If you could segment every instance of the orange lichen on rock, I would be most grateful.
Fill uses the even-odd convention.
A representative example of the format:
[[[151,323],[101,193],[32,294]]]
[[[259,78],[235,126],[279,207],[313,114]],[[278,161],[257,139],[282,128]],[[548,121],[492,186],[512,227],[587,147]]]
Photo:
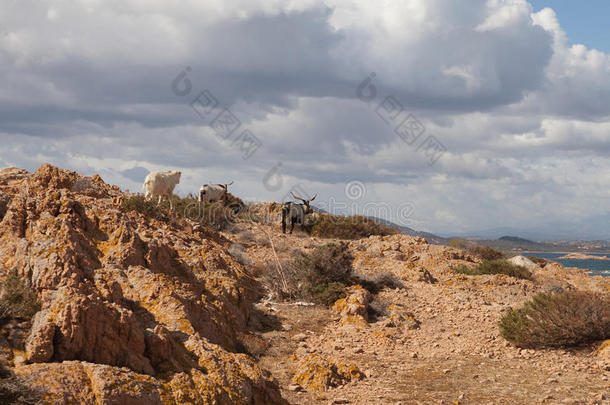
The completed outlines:
[[[353,380],[359,380],[364,378],[364,374],[355,365],[340,363],[333,358],[324,358],[317,354],[310,354],[298,363],[297,370],[291,381],[308,390],[317,391],[324,391],[331,387],[335,387],[343,385]]]
[[[343,325],[351,325],[364,326],[368,325],[368,307],[370,299],[370,293],[365,289],[358,285],[356,285],[349,288],[347,295],[345,298],[337,300],[331,308],[342,316],[340,322]]]
[[[598,359],[598,366],[604,370],[610,371],[610,338],[601,343],[594,353]]]
[[[277,383],[248,356],[236,353],[241,337],[248,332],[247,322],[258,285],[226,251],[220,235],[210,230],[196,227],[186,219],[162,222],[134,211],[124,211],[115,203],[124,196],[117,187],[105,184],[99,176],[88,177],[44,164],[36,173],[0,171],[0,257],[5,268],[15,268],[37,293],[43,308],[35,315],[25,349],[29,365],[17,366],[15,373],[43,393],[46,403],[146,404],[283,403]]]
[[[420,322],[416,319],[412,313],[408,311],[405,307],[399,304],[392,304],[388,306],[387,310],[389,314],[389,321],[388,326],[391,326],[403,329],[411,330],[419,328]]]

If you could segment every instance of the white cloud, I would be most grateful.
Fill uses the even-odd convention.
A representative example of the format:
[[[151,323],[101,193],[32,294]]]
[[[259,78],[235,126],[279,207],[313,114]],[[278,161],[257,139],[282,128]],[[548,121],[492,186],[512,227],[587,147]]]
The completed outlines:
[[[581,221],[590,235],[610,235],[598,219],[607,217],[604,206],[610,187],[609,146],[610,122],[610,55],[578,45],[569,45],[556,14],[549,8],[535,13],[526,1],[475,0],[467,2],[443,0],[366,1],[362,0],[292,1],[268,0],[188,1],[175,4],[162,1],[55,1],[46,3],[27,0],[6,3],[0,16],[0,77],[5,85],[0,90],[0,163],[34,169],[45,161],[90,173],[98,170],[106,180],[137,190],[137,174],[146,169],[181,168],[185,174],[179,191],[184,194],[211,180],[235,180],[236,193],[259,199],[280,199],[295,183],[319,192],[321,201],[343,198],[345,182],[363,180],[369,192],[361,204],[382,202],[393,207],[392,218],[400,221],[399,206],[410,202],[416,207],[408,219],[417,228],[448,233],[506,226],[566,231]],[[245,161],[232,143],[221,140],[187,105],[202,89],[207,89],[264,143],[252,158]],[[391,95],[426,125],[426,136],[433,135],[448,149],[433,167],[417,145],[408,146],[376,112],[379,102]],[[285,178],[281,190],[271,191],[264,188],[261,178],[280,161]],[[356,97],[356,86],[373,71],[376,98],[367,105]],[[186,97],[172,94],[171,82],[187,65],[192,90]]]

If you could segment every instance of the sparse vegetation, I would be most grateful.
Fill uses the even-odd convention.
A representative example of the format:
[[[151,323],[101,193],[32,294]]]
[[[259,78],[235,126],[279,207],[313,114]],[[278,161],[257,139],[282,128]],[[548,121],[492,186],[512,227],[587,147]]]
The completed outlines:
[[[31,319],[35,313],[40,310],[40,304],[36,294],[18,273],[16,269],[8,272],[5,278],[0,285],[0,319],[3,320],[15,318],[20,319]]]
[[[458,249],[462,249],[464,250],[471,246],[470,245],[472,243],[463,238],[454,238],[449,241],[448,246],[451,247]]]
[[[501,335],[506,339],[517,346],[524,348],[560,347],[577,345],[610,338],[610,295],[579,291],[568,291],[558,294],[541,293],[536,295],[520,309],[512,309],[504,315],[499,324]]]
[[[534,256],[528,256],[527,258],[542,268],[544,268],[548,262],[546,259]]]
[[[453,238],[448,244],[448,246],[458,249],[464,250],[468,253],[482,260],[496,260],[505,258],[505,254],[489,246],[484,246],[478,245],[474,242],[463,238]]]
[[[138,212],[144,216],[168,223],[176,223],[182,218],[187,218],[201,224],[218,230],[223,229],[232,221],[235,219],[235,212],[237,208],[243,206],[243,202],[235,197],[231,196],[230,203],[227,207],[221,202],[209,203],[200,208],[196,197],[191,194],[184,198],[173,196],[174,210],[173,215],[169,209],[169,204],[165,201],[158,207],[156,201],[146,200],[142,194],[133,194],[125,197],[120,208],[125,212],[132,211]]]
[[[496,260],[486,260],[484,261],[474,268],[470,268],[464,265],[454,269],[455,272],[470,275],[498,274],[502,274],[521,279],[532,280],[532,273],[524,267],[516,265],[502,259]]]
[[[327,214],[319,214],[316,220],[309,231],[311,235],[326,238],[349,239],[356,239],[368,237],[372,235],[380,235],[382,236],[400,233],[399,229],[381,223],[368,217],[360,216],[342,216]]]
[[[316,247],[311,253],[298,252],[293,260],[282,264],[281,270],[274,264],[270,264],[267,273],[264,278],[267,285],[279,297],[285,299],[305,299],[323,305],[330,306],[337,300],[346,296],[347,288],[352,285],[359,284],[366,289],[375,294],[384,288],[399,288],[403,286],[401,280],[392,274],[386,273],[367,279],[356,277],[352,274],[352,264],[353,258],[346,243],[333,243]]]
[[[4,279],[0,284],[0,322],[4,322],[10,319],[31,319],[34,314],[40,310],[40,304],[36,294],[22,277],[21,278],[15,269],[7,272]],[[37,394],[21,383],[6,366],[3,354],[0,354],[0,404],[36,404],[40,402]]]
[[[489,260],[487,261],[502,259],[505,257],[503,253],[488,246],[476,246],[469,249],[468,248],[468,252],[477,257],[483,260]]]

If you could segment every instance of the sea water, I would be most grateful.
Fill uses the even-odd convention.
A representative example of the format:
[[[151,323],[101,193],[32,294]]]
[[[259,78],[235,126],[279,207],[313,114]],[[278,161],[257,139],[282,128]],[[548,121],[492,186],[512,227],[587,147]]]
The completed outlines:
[[[563,267],[575,267],[588,270],[587,273],[591,275],[598,275],[610,277],[610,260],[594,260],[589,259],[585,260],[569,259],[557,259],[567,254],[568,253],[544,253],[523,253],[523,256],[533,256],[546,259],[560,263]],[[610,257],[610,254],[604,253],[605,254],[590,253],[586,253],[587,255],[602,256],[606,255]]]

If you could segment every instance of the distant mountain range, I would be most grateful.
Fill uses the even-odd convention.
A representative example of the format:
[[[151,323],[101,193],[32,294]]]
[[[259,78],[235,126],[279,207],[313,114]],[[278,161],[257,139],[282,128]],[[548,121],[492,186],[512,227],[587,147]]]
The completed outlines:
[[[594,252],[606,253],[610,252],[610,241],[602,240],[570,240],[548,241],[535,241],[519,236],[510,236],[519,232],[509,228],[498,228],[483,233],[491,234],[499,232],[502,229],[512,231],[496,238],[468,236],[467,234],[458,234],[455,236],[441,236],[431,233],[423,231],[418,231],[409,227],[396,224],[391,221],[371,216],[369,218],[386,225],[396,227],[405,235],[423,237],[431,244],[447,245],[453,239],[460,238],[465,239],[481,246],[488,246],[498,250],[509,252],[535,251],[546,252]],[[328,213],[325,210],[314,207],[316,211]]]
[[[610,252],[610,241],[598,240],[591,241],[579,240],[570,240],[543,242],[538,242],[518,236],[510,236],[506,235],[495,239],[469,237],[459,236],[462,238],[482,246],[488,246],[498,250],[514,252],[526,251],[559,252]],[[401,226],[383,219],[372,217],[372,219],[390,226],[397,227],[404,234],[412,236],[417,236],[426,238],[429,243],[447,245],[450,241],[457,237],[445,237],[422,231],[418,231],[406,226]]]

